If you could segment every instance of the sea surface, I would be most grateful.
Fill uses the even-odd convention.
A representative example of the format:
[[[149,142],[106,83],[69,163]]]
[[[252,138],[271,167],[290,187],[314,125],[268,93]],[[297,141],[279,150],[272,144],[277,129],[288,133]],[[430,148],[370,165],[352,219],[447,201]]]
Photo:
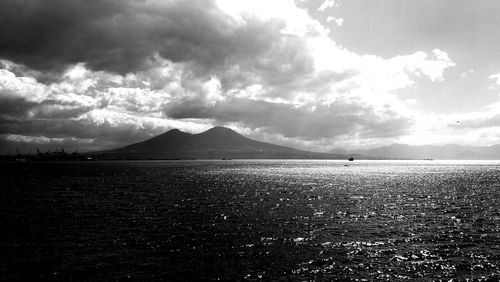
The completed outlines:
[[[220,160],[216,161],[34,162],[0,164],[0,280],[90,281],[197,280],[257,280],[368,281],[377,280],[500,281],[500,162],[479,161],[386,161]]]

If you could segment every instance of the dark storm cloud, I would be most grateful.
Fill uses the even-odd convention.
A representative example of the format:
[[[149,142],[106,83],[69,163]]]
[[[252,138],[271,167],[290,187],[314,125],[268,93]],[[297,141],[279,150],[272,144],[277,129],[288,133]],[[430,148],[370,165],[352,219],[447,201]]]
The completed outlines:
[[[237,64],[238,68],[236,72],[226,72],[221,83],[229,87],[233,86],[231,82],[236,81],[239,83],[253,77],[253,83],[262,83],[270,87],[285,84],[296,79],[300,76],[314,72],[314,60],[309,54],[305,41],[301,38],[296,36],[284,36],[277,33],[274,37],[272,42],[265,51],[259,54],[259,57],[251,57],[243,58],[239,57]],[[257,78],[255,74],[259,74]],[[236,74],[236,77],[231,76]]]
[[[39,70],[62,70],[68,65],[83,62],[92,69],[112,71],[123,74],[144,68],[154,61],[157,55],[175,62],[184,61],[193,61],[204,67],[213,67],[223,65],[229,57],[252,56],[268,48],[284,23],[275,21],[265,23],[249,18],[244,28],[237,28],[233,19],[219,10],[212,1],[164,1],[102,0],[3,0],[0,14],[0,56]]]
[[[76,118],[82,114],[90,111],[96,107],[92,106],[84,106],[71,102],[64,102],[53,100],[45,100],[41,102],[35,102],[24,99],[26,98],[5,95],[5,90],[0,92],[0,133],[5,133],[8,131],[2,131],[3,124],[11,120],[24,121],[31,119],[43,119],[62,118],[60,119]]]
[[[101,142],[110,141],[115,144],[126,144],[152,137],[153,133],[159,134],[158,129],[151,127],[138,127],[134,124],[123,124],[116,126],[106,122],[97,126],[93,121],[85,120],[76,120],[61,118],[53,118],[49,119],[38,119],[2,121],[0,125],[0,135],[5,133],[24,136],[42,136],[48,138],[66,138],[70,137],[78,139],[94,139]]]
[[[85,48],[92,50],[94,45],[101,44],[100,38],[108,41],[97,28],[93,34],[85,34],[92,29],[92,24],[111,16],[121,10],[121,6],[110,1],[80,1],[32,0],[8,0],[3,2],[0,11],[0,56],[41,69],[47,69],[60,68],[83,59],[88,52],[81,53]]]
[[[148,136],[150,137],[154,134],[160,133],[159,128],[152,124],[144,123],[140,124],[134,123],[123,123],[118,125],[105,121],[98,124],[92,119],[78,118],[79,116],[99,107],[101,105],[93,106],[86,106],[71,102],[66,102],[49,99],[38,102],[29,101],[24,98],[6,95],[5,90],[0,92],[0,135],[14,135],[51,138],[59,138],[94,139],[97,143],[101,142],[101,148],[108,143],[119,144],[126,144],[143,139]]]
[[[0,123],[4,120],[10,119],[10,120],[14,119],[25,118],[29,110],[35,108],[39,103],[27,101],[26,99],[18,97],[12,97],[0,95]]]
[[[384,111],[385,118],[376,113],[372,107],[355,103],[335,102],[328,105],[319,105],[312,109],[311,105],[296,107],[292,105],[245,99],[233,98],[224,101],[220,101],[210,106],[197,105],[190,103],[171,105],[166,114],[173,118],[207,118],[225,122],[240,122],[251,128],[262,128],[271,133],[279,133],[286,137],[299,138],[307,140],[313,140],[323,138],[330,138],[344,135],[357,134],[361,137],[385,137],[398,136],[407,132],[411,126],[411,121],[389,110]]]

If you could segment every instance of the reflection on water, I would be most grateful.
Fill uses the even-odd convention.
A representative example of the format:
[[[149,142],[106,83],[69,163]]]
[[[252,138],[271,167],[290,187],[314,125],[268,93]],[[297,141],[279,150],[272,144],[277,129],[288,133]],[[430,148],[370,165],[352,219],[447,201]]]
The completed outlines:
[[[253,161],[104,162],[80,163],[5,163],[0,165],[5,174],[0,180],[0,247],[3,251],[0,260],[0,277],[7,279],[111,280],[116,279],[226,279],[359,280],[470,279],[481,280],[500,279],[500,162],[376,161],[347,161]]]

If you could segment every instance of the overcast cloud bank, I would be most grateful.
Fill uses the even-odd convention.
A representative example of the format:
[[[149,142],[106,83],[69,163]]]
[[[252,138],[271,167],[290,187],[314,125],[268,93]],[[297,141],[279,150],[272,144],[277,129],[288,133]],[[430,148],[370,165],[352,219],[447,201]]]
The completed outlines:
[[[329,29],[292,1],[209,1],[111,0],[77,1],[5,0],[0,13],[0,137],[5,142],[20,142],[36,144],[69,144],[81,150],[105,149],[143,140],[173,128],[198,132],[215,125],[229,126],[253,138],[310,150],[326,151],[332,147],[374,145],[408,139],[424,130],[459,132],[451,123],[451,116],[433,116],[444,120],[441,126],[429,126],[422,112],[413,109],[414,101],[399,97],[399,92],[421,81],[440,84],[446,70],[456,65],[444,50],[419,51],[387,58],[371,55],[359,55],[338,45]],[[335,9],[335,3],[327,0],[318,10]],[[487,120],[464,123],[471,127]]]

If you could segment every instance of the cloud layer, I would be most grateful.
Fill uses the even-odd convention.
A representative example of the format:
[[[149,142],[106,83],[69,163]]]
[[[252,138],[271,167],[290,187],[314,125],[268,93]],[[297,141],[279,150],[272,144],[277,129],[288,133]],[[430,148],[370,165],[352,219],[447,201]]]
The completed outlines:
[[[0,11],[0,133],[3,140],[30,141],[37,143],[60,143],[66,140],[85,149],[112,147],[144,139],[174,127],[194,132],[215,125],[229,125],[245,131],[252,130],[259,133],[262,139],[283,141],[298,147],[318,150],[326,146],[334,146],[338,140],[368,140],[390,138],[411,134],[414,129],[415,118],[405,101],[397,96],[397,91],[411,86],[421,80],[439,83],[446,69],[455,65],[445,52],[437,49],[427,53],[421,51],[389,58],[357,54],[339,46],[330,35],[330,31],[292,1],[221,1],[99,0],[91,1],[35,0],[31,1],[5,0]],[[327,1],[322,7],[334,7],[333,1]]]

